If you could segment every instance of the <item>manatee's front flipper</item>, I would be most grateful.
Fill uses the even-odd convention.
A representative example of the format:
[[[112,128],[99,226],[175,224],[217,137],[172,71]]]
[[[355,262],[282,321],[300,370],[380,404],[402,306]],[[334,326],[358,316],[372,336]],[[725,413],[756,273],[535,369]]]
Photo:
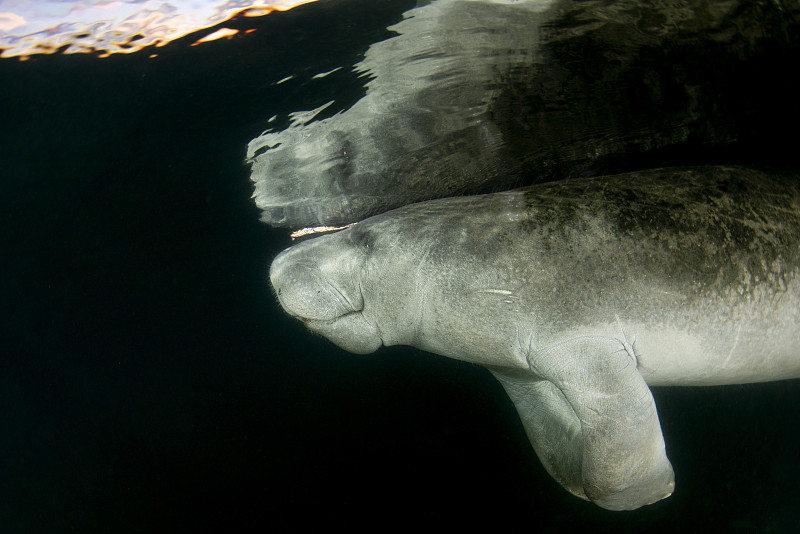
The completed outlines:
[[[581,470],[583,447],[580,422],[561,391],[548,381],[536,378],[526,371],[509,371],[492,369],[493,374],[501,383],[517,409],[532,445],[540,460],[550,475],[568,491],[581,498],[588,499],[583,489]]]
[[[614,339],[598,337],[581,337],[527,354],[531,371],[492,369],[515,404],[535,451],[550,474],[571,493],[611,510],[634,509],[669,496],[674,488],[674,475],[666,454],[654,401],[647,385],[636,368],[636,359],[630,346]]]

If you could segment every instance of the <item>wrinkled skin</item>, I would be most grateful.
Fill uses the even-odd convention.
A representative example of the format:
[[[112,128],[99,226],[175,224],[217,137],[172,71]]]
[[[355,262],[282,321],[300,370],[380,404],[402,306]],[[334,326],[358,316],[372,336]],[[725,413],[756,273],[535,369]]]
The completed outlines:
[[[281,253],[273,262],[269,277],[283,308],[314,331],[354,353],[371,353],[383,345],[406,344],[449,357],[485,365],[501,382],[516,406],[535,451],[551,475],[570,492],[612,510],[634,509],[670,495],[675,484],[649,385],[708,385],[766,381],[800,376],[800,279],[800,177],[767,175],[743,168],[702,167],[669,169],[546,184],[489,195],[443,199],[408,206],[368,219],[340,232],[307,240]]]

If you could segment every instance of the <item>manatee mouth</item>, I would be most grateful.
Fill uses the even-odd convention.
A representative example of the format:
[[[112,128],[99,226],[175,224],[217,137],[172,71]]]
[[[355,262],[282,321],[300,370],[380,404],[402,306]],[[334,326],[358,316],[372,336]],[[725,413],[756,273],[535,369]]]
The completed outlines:
[[[352,263],[341,257],[342,249],[322,247],[313,240],[291,247],[277,256],[270,269],[270,280],[281,305],[288,314],[304,323],[308,329],[321,335],[348,351],[359,353],[374,352],[382,343],[377,328],[363,316],[364,300],[354,275]]]
[[[330,307],[326,308],[327,313],[312,314],[308,313],[299,313],[295,310],[291,309],[281,301],[280,294],[278,294],[279,301],[286,312],[292,317],[300,321],[309,329],[324,335],[325,331],[336,328],[337,324],[341,322],[353,321],[358,317],[362,316],[362,309],[348,309],[343,306],[341,310]]]
[[[348,314],[360,312],[363,308],[363,300],[360,289],[350,273],[337,262],[332,262],[334,269],[313,257],[321,255],[311,247],[299,245],[282,252],[273,262],[270,269],[270,281],[283,308],[292,316],[302,321],[333,321]],[[306,255],[306,248],[310,249]]]
[[[359,312],[354,312],[330,321],[303,321],[307,328],[311,331],[321,335],[341,348],[350,352],[358,354],[367,354],[373,352],[382,346],[383,342],[376,328]]]
[[[301,321],[311,331],[324,337],[345,350],[358,354],[366,354],[376,351],[383,343],[379,331],[376,326],[366,319],[360,309],[340,314],[334,317],[321,319],[304,317],[290,314]]]
[[[330,323],[351,314],[360,313],[363,308],[363,301],[355,304],[331,283],[323,280],[318,270],[301,266],[294,266],[288,276],[279,276],[271,275],[271,281],[279,301],[288,314],[306,323]]]
[[[311,319],[292,315],[292,317],[299,320],[310,330],[317,332],[328,330],[335,327],[338,322],[341,321],[352,320],[354,315],[360,315],[360,312],[353,312],[341,315],[332,319]]]

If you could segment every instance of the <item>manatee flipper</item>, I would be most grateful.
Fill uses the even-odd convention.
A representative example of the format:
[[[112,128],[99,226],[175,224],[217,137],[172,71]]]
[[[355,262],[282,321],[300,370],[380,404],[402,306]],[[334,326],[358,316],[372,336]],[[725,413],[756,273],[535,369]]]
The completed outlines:
[[[500,381],[519,413],[530,441],[538,457],[550,475],[569,492],[581,498],[589,500],[584,492],[581,471],[581,460],[583,448],[580,422],[561,391],[549,381],[533,377],[529,372],[492,369],[493,375]]]
[[[634,509],[670,496],[674,486],[674,475],[666,454],[655,404],[649,389],[636,367],[636,360],[630,345],[611,338],[593,336],[577,338],[542,349],[534,350],[527,355],[531,371],[491,370],[504,387],[517,408],[535,451],[550,474],[570,492],[611,510]]]

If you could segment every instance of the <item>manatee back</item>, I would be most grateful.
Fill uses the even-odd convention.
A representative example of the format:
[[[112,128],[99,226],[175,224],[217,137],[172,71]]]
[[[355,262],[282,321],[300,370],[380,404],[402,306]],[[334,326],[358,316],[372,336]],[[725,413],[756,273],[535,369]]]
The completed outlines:
[[[800,181],[796,176],[768,174],[739,167],[699,167],[667,169],[545,184],[489,195],[436,200],[396,210],[361,223],[358,232],[377,249],[389,250],[406,265],[397,271],[413,273],[426,288],[426,301],[436,302],[437,332],[445,341],[422,348],[478,362],[481,352],[498,353],[532,331],[539,346],[560,342],[578,335],[620,335],[623,330],[652,356],[643,360],[643,372],[650,383],[729,383],[796,376],[798,358],[794,355],[800,298],[797,274],[800,267]]]

